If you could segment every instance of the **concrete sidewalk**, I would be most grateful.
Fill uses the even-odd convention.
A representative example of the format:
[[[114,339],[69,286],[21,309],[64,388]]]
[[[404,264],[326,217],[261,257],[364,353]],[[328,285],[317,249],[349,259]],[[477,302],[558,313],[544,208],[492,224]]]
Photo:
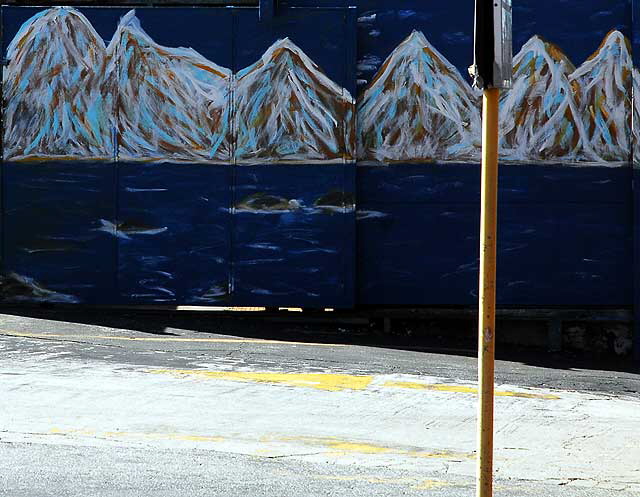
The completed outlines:
[[[465,374],[443,375],[432,355],[351,345],[253,339],[171,330],[171,337],[73,324],[60,325],[5,316],[0,321],[1,370],[0,457],[4,495],[32,495],[36,479],[66,474],[68,482],[87,477],[78,468],[106,460],[105,475],[129,471],[119,466],[123,453],[139,471],[153,471],[158,482],[170,486],[156,470],[170,466],[169,460],[199,459],[210,453],[218,462],[206,474],[219,474],[218,482],[235,473],[234,482],[212,493],[213,484],[203,486],[206,495],[307,495],[365,495],[473,495],[477,393],[470,361],[458,366]],[[639,396],[536,387],[499,381],[496,392],[496,463],[497,495],[640,495],[640,400]],[[106,482],[90,495],[144,495],[140,480],[123,490]],[[205,477],[198,468],[181,468],[181,477],[200,485]],[[249,474],[263,475],[264,485],[256,486]],[[69,491],[62,477],[56,489]],[[583,372],[563,371],[561,375],[587,375]],[[16,463],[29,466],[18,473]],[[179,488],[168,486],[166,496]],[[372,360],[383,355],[385,364]],[[633,374],[625,381],[638,382]]]

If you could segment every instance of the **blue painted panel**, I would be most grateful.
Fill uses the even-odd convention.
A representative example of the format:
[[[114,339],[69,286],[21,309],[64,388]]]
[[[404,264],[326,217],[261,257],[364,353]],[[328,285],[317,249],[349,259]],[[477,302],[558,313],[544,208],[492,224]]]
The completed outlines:
[[[148,55],[140,54],[130,69],[119,74],[118,84],[126,99],[131,88],[135,95],[118,107],[119,159],[118,222],[118,290],[122,302],[226,305],[229,301],[231,173],[230,91],[228,87],[232,62],[232,11],[220,8],[136,9],[139,25],[133,20],[128,29],[135,39],[157,48]],[[190,47],[198,52],[191,50],[165,47]]]
[[[629,203],[631,199],[631,169],[627,167],[593,167],[557,165],[501,165],[499,169],[499,202],[566,202]],[[358,202],[363,203],[393,203],[400,202],[431,203],[470,202],[480,206],[480,175],[481,169],[479,164],[451,164],[403,164],[367,166],[361,165],[357,166],[358,189]]]
[[[124,162],[135,160],[177,162],[223,163],[231,161],[233,140],[230,121],[231,109],[231,75],[232,15],[230,9],[142,9],[128,14],[122,19],[110,48],[117,63],[112,75],[117,90],[114,108],[116,131],[118,135],[118,159]],[[216,30],[216,36],[209,36],[212,28]],[[171,31],[166,29],[168,22],[172,27]]]
[[[117,228],[118,252],[118,289],[122,302],[137,303],[224,304],[228,303],[230,236],[230,185],[231,166],[217,165],[120,163],[118,167],[119,177]]]
[[[353,191],[348,189],[353,183],[354,165],[272,165],[240,166],[235,169],[235,212],[233,224],[233,305],[333,307],[348,307],[353,305],[353,274],[354,262],[353,240],[355,214],[352,207]]]
[[[112,303],[115,289],[116,247],[113,238],[105,229],[115,218],[115,167],[108,163],[49,162],[36,164],[22,163],[3,163],[4,230],[3,239],[4,259],[2,297],[5,301],[81,303],[103,304]]]
[[[238,90],[236,94],[238,145],[237,161],[254,165],[238,165],[234,170],[233,268],[233,301],[235,305],[330,307],[348,307],[354,304],[354,242],[355,213],[352,207],[355,188],[355,165],[343,162],[347,151],[345,141],[346,120],[353,116],[352,102],[348,92],[355,87],[352,69],[346,67],[354,52],[343,49],[348,36],[354,32],[353,17],[348,20],[344,9],[280,9],[270,22],[260,22],[253,10],[234,10],[237,36],[234,43],[234,70],[238,72]],[[279,119],[273,119],[271,107],[276,108],[283,98],[291,104],[277,109]],[[273,71],[268,78],[252,79],[254,74],[265,69]],[[256,130],[268,136],[254,141],[247,137]],[[261,146],[274,150],[266,154],[260,151]],[[260,124],[247,126],[248,121],[256,119]],[[277,42],[287,37],[290,42]],[[288,61],[283,65],[282,53]]]
[[[629,204],[510,204],[504,203],[500,206],[498,242],[498,303],[506,305],[569,306],[625,306],[631,304],[631,224]],[[472,204],[396,204],[360,204],[358,208],[358,298],[361,305],[474,305],[477,301],[479,210]]]
[[[632,228],[631,203],[608,204],[592,203],[546,203],[542,204],[503,204],[499,211],[498,255],[500,262],[498,273],[498,303],[511,305],[566,306],[632,306]]]
[[[478,102],[464,82],[471,57],[473,0],[451,4],[413,0],[358,1],[358,54],[353,36],[353,10],[337,8],[352,3],[341,0],[284,0],[275,19],[260,22],[257,9],[191,8],[141,8],[125,21],[136,37],[141,28],[162,47],[191,47],[209,60],[199,67],[200,57],[187,50],[168,48],[158,53],[163,75],[179,72],[177,87],[141,77],[138,83],[150,97],[118,92],[113,113],[119,128],[120,159],[127,143],[130,162],[114,166],[85,163],[96,147],[77,144],[91,127],[86,125],[67,140],[57,134],[53,112],[63,107],[52,104],[38,109],[39,125],[48,143],[32,151],[27,144],[16,144],[3,173],[5,270],[19,274],[2,291],[26,292],[31,300],[71,300],[109,302],[117,292],[121,302],[226,303],[261,305],[347,306],[353,303],[355,224],[353,213],[312,207],[319,197],[334,192],[355,192],[354,166],[341,164],[352,151],[336,150],[352,144],[347,122],[353,111],[339,93],[355,95],[356,72],[361,90],[370,83],[387,57],[402,44],[392,66],[395,76],[367,93],[364,114],[395,115],[381,142],[363,158],[398,161],[388,166],[358,166],[360,296],[363,303],[414,305],[475,303],[479,164],[444,164],[443,159],[478,161],[478,119],[457,119]],[[638,44],[637,26],[631,29],[631,6],[637,14],[637,3],[624,0],[540,0],[514,4],[515,52],[538,34],[565,50],[534,39],[530,48],[535,57],[553,52],[568,73],[542,86],[557,91],[538,114],[526,116],[535,128],[543,128],[549,115],[565,116],[546,128],[545,139],[507,143],[513,161],[529,161],[500,168],[500,302],[515,305],[624,305],[631,301],[632,219],[631,169],[626,167],[628,143],[609,144],[611,132],[619,138],[628,128],[630,82],[606,103],[593,81],[615,72],[607,65],[613,58],[630,70],[623,38],[614,32],[596,62],[572,70],[594,52],[610,30],[618,30]],[[277,153],[242,157],[232,154],[238,143],[229,117],[239,101],[241,86],[236,86],[235,102],[223,91],[232,71],[241,71],[260,60],[276,40],[288,36],[321,71],[291,69],[305,84],[322,80],[321,89],[310,83],[304,90],[321,103],[305,107],[340,122],[325,136],[315,136],[321,126],[305,125],[268,142]],[[467,124],[456,131],[471,150],[461,156],[438,112],[417,119],[403,90],[412,60],[422,53],[429,54],[416,81],[417,96],[434,90],[442,104],[438,89],[450,84],[453,120]],[[13,109],[20,109],[21,98],[28,100],[65,80],[53,71],[21,91],[33,59],[26,53],[8,70]],[[80,8],[92,28],[76,16],[74,28],[110,41],[127,8]],[[3,8],[3,51],[27,19],[41,8]],[[62,94],[77,120],[90,115],[92,88]],[[275,71],[248,88],[246,114],[283,103],[276,98],[266,103],[255,95],[270,84]],[[382,142],[398,140],[398,128],[416,138],[395,157]],[[107,162],[115,153],[110,127],[101,127],[100,155]],[[123,117],[125,108],[146,110],[149,127]],[[513,103],[513,116],[536,106],[535,94]],[[16,129],[30,130],[27,112],[14,112]],[[113,94],[105,70],[94,75],[107,95]],[[411,148],[436,135],[436,152]],[[208,88],[199,100],[183,89],[197,80],[196,89]],[[449,60],[462,76],[458,80],[436,62]],[[301,99],[290,98],[290,115],[307,118],[298,108]],[[228,163],[257,158],[256,165],[233,168]],[[203,123],[205,139],[199,141],[189,134]],[[113,261],[103,269],[87,265],[90,260]],[[177,146],[172,131],[179,129],[188,136]],[[272,132],[257,118],[251,130]],[[370,138],[383,128],[372,125],[366,130]],[[56,162],[51,157],[62,155],[75,162]],[[519,71],[520,81],[531,82],[529,73]],[[301,143],[307,146],[299,155],[290,151]],[[209,128],[221,139],[205,140]],[[71,57],[65,74],[76,74]],[[315,153],[329,142],[330,154]],[[10,140],[18,141],[29,133],[17,132]],[[583,124],[583,136],[569,132]],[[119,89],[128,79],[118,72]],[[73,38],[83,48],[87,36]],[[388,87],[392,99],[378,97]],[[113,287],[118,260],[118,291]],[[215,82],[199,70],[218,75]],[[590,166],[575,167],[575,161],[589,162]],[[130,145],[150,141],[155,147]],[[54,21],[46,29],[57,34]],[[316,248],[305,253],[304,242]],[[339,89],[321,78],[325,74]],[[280,255],[264,257],[269,250]]]
[[[435,205],[404,203],[383,204],[358,202],[357,225],[358,303],[362,305],[449,305],[472,304],[477,286],[477,263],[479,214],[476,206],[469,204],[445,204]]]

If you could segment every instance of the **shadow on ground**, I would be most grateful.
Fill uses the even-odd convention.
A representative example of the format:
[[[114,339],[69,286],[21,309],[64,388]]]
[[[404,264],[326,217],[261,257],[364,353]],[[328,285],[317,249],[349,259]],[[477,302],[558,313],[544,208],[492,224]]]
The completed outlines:
[[[0,314],[129,330],[163,336],[178,336],[180,330],[227,335],[239,337],[323,343],[336,343],[446,354],[469,357],[476,357],[476,320],[461,312],[462,318],[395,319],[386,325],[382,317],[364,312],[322,311],[298,313],[286,311],[260,312],[223,312],[97,308],[82,308],[45,305],[36,307],[0,307]],[[594,350],[587,347],[582,349],[569,348],[557,353],[548,352],[546,346],[546,324],[541,322],[498,320],[497,329],[498,342],[496,352],[496,359],[545,368],[560,369],[587,369],[617,372],[640,373],[640,364],[634,363],[629,353],[621,357],[606,349]],[[33,329],[32,333],[56,333],[49,323],[45,329]]]

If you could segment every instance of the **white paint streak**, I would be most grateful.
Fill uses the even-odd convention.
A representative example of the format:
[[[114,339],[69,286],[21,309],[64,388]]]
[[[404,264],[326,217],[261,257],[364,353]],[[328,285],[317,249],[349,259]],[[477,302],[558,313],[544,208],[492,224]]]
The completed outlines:
[[[235,75],[188,48],[171,48],[158,45],[144,32],[133,10],[123,17],[108,47],[81,13],[70,7],[58,7],[41,11],[26,22],[9,45],[3,77],[5,103],[3,132],[5,160],[113,160],[117,141],[118,159],[130,161],[320,163],[334,163],[353,159],[356,139],[354,101],[348,91],[330,79],[300,48],[287,38],[275,42],[256,63]],[[635,139],[636,159],[640,156],[640,98],[631,103],[632,86],[640,93],[639,72],[633,68],[628,40],[616,29],[608,34],[597,51],[576,70],[559,48],[534,35],[514,58],[514,87],[503,95],[501,106],[501,159],[522,162],[555,162],[607,165],[625,163],[631,158],[631,136]],[[480,149],[480,100],[454,66],[429,43],[423,33],[415,31],[390,54],[363,95],[358,107],[358,158],[369,161],[384,162],[478,161]],[[366,55],[360,62],[361,69],[379,65],[376,55]],[[376,14],[364,14],[358,22],[372,22]]]
[[[246,163],[265,161],[333,160],[342,158],[346,154],[351,156],[351,137],[345,132],[346,122],[352,120],[354,101],[349,92],[328,78],[312,60],[296,45],[289,38],[275,42],[256,63],[238,73],[234,98],[237,145],[236,157],[239,162]]]
[[[107,76],[114,86],[116,109],[115,119],[119,138],[118,156],[121,160],[154,159],[166,160],[217,161],[230,160],[231,148],[229,134],[230,89],[231,71],[209,61],[192,49],[163,47],[155,43],[142,29],[134,11],[130,11],[121,21],[107,50],[110,60]]]
[[[480,116],[477,97],[452,64],[433,47],[421,32],[414,31],[388,57],[364,94],[358,106],[358,123],[359,131],[358,158],[366,160],[395,161],[472,160],[479,158],[480,140]]]
[[[107,159],[113,155],[112,136],[109,117],[113,111],[113,98],[107,91],[106,70],[107,56],[104,42],[83,15],[71,8],[58,7],[41,12],[25,23],[7,49],[8,63],[3,72],[4,112],[4,159],[34,158],[45,156],[51,157]]]

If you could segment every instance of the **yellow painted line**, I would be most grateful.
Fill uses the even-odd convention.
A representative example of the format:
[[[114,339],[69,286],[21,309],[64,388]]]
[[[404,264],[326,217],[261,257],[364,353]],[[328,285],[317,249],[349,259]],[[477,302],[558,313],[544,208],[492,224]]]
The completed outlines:
[[[432,480],[428,479],[421,482],[421,483],[412,487],[413,489],[422,490],[440,488],[448,486],[453,486],[452,483],[436,480]]]
[[[417,458],[455,459],[453,460],[470,459],[475,458],[475,453],[471,452],[459,452],[446,450],[432,451],[424,451],[384,446],[362,442],[344,440],[332,437],[285,436],[270,436],[259,439],[262,443],[275,442],[299,442],[313,446],[323,446],[331,450],[327,455],[342,456],[347,455],[351,453],[356,454],[377,455],[375,454],[391,454]]]
[[[312,479],[335,481],[358,481],[379,484],[384,484],[407,485],[415,484],[417,480],[414,478],[383,478],[374,476],[360,475],[351,476],[343,475],[311,475]]]
[[[87,436],[97,438],[120,439],[135,439],[158,440],[171,440],[195,442],[221,442],[225,440],[223,437],[215,436],[185,434],[173,433],[145,433],[118,431],[112,431],[102,432],[91,430],[61,430],[57,428],[52,428],[49,433],[56,435]]]
[[[90,335],[41,333],[26,333],[18,332],[0,331],[0,335],[4,336],[26,338],[38,338],[83,339],[133,341],[156,342],[185,342],[208,343],[244,343],[259,344],[293,345],[326,347],[342,347],[347,346],[344,344],[332,344],[307,342],[287,341],[263,339],[227,338],[196,338],[174,337],[137,337],[110,335]]]
[[[417,477],[409,477],[387,478],[371,474],[340,475],[324,474],[308,474],[309,477],[316,480],[331,481],[358,482],[364,482],[376,484],[395,486],[405,486],[416,490],[431,489],[446,487],[468,487],[472,485],[468,484],[464,484],[449,482],[441,480],[424,479]],[[292,475],[295,473],[288,471],[277,471],[278,474]]]
[[[372,376],[335,374],[309,373],[280,373],[258,372],[215,371],[203,370],[189,370],[157,369],[145,371],[154,374],[168,374],[183,377],[193,376],[208,379],[227,380],[247,382],[284,385],[289,386],[310,388],[329,391],[358,390],[365,390],[374,378]]]
[[[473,394],[478,394],[477,388],[473,387],[458,385],[436,384],[402,381],[387,381],[381,386],[389,388],[396,388],[415,389],[436,391],[445,392]],[[558,396],[550,394],[543,394],[506,391],[495,391],[495,396],[527,398],[554,400],[561,399]]]

